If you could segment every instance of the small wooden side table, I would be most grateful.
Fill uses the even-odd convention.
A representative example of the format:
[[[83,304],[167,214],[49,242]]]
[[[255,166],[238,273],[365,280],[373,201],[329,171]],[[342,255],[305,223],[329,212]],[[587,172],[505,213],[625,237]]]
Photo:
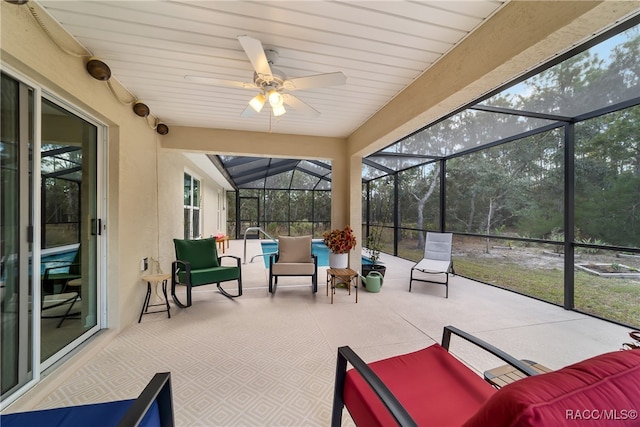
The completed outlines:
[[[226,241],[226,247],[228,250],[229,246],[229,236],[225,235],[226,236],[222,236],[216,237],[216,241],[218,244],[218,249],[221,249],[223,254],[225,253],[225,244],[224,244]]]
[[[516,368],[510,365],[504,365],[484,372],[484,379],[496,388],[500,388],[508,384],[524,378],[527,376]],[[533,361],[524,359],[526,360],[520,360],[526,364],[530,365],[532,368],[541,373],[551,372],[552,370]]]
[[[351,294],[351,285],[353,280],[355,279],[354,285],[356,297],[355,302],[358,303],[358,292],[357,279],[358,275],[357,272],[351,269],[336,269],[329,268],[327,271],[327,296],[329,293],[329,288],[331,288],[331,304],[333,304],[333,297],[335,293],[336,283],[336,279],[338,278],[346,284],[350,296]]]
[[[147,283],[147,290],[144,303],[140,314],[138,323],[140,323],[141,319],[144,314],[149,314],[161,312],[167,312],[169,319],[170,317],[170,306],[168,301],[167,292],[167,282],[171,276],[170,274],[154,274],[152,275],[148,275],[142,276],[142,280]],[[157,284],[162,282],[162,291],[165,299],[164,303],[153,304],[149,304],[151,296],[151,283],[154,282],[157,291]],[[167,309],[153,311],[151,312],[148,311],[149,307],[154,307],[156,306],[165,306]]]

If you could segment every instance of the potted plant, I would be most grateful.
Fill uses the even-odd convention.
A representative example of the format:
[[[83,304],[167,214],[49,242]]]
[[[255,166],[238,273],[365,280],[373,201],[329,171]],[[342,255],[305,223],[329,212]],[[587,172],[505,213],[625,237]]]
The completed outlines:
[[[380,259],[381,245],[380,241],[382,232],[382,228],[374,228],[367,238],[366,243],[365,252],[367,253],[370,263],[362,263],[362,275],[366,277],[370,271],[378,271],[383,277],[386,271],[386,267],[378,260]]]
[[[348,254],[356,245],[356,239],[352,229],[347,225],[342,230],[338,229],[335,229],[329,232],[325,232],[323,235],[324,242],[331,252],[330,255],[330,268],[347,268],[348,264]]]

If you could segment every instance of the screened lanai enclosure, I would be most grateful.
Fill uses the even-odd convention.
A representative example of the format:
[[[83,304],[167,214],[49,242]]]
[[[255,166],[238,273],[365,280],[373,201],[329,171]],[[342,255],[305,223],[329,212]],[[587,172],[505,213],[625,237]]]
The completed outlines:
[[[363,159],[362,174],[363,237],[378,239],[383,252],[411,260],[422,259],[426,231],[454,232],[453,256],[456,274],[636,328],[640,325],[640,19],[637,17],[562,55],[463,108]],[[247,227],[258,224],[273,234],[312,234],[318,238],[330,225],[330,165],[321,162],[275,159],[220,158],[231,175],[244,178],[236,183],[238,191],[229,197],[229,220],[238,238]]]
[[[247,157],[218,156],[212,161],[221,163],[228,178],[238,190],[228,194],[228,234],[237,238],[255,238],[260,237],[258,227],[271,236],[288,235],[294,236],[303,235],[311,235],[319,239],[330,227],[331,209],[331,166],[328,162],[313,160],[278,159]]]

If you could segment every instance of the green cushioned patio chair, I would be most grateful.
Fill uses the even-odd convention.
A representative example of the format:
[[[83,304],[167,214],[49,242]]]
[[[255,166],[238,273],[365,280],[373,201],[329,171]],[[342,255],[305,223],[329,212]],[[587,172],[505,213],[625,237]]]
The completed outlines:
[[[171,294],[174,301],[182,309],[192,305],[192,298],[191,293],[192,287],[216,283],[220,293],[230,298],[242,296],[242,284],[240,258],[232,255],[217,256],[216,243],[215,238],[205,238],[207,239],[189,240],[173,239],[176,253],[176,261],[172,262]],[[175,293],[176,284],[186,285],[187,300],[186,305],[179,301]],[[221,287],[220,282],[238,281],[238,294],[230,294]],[[222,258],[231,258],[236,260],[236,266],[222,266]]]

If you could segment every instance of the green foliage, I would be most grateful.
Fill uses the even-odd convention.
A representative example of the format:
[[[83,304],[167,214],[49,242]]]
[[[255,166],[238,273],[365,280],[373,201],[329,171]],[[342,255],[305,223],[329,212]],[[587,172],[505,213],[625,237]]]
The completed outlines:
[[[309,222],[291,222],[290,225],[290,235],[293,236],[312,235],[312,224]]]
[[[389,225],[393,225],[393,209],[391,206],[390,201],[394,201],[394,185],[392,177],[385,177],[374,181],[370,185],[370,213],[369,224]]]
[[[331,191],[317,190],[275,190],[241,189],[239,194],[240,202],[240,219],[242,223],[241,230],[259,222],[268,234],[273,236],[286,235],[298,236],[311,234],[318,239],[329,227],[331,216]],[[229,192],[227,217],[229,234],[233,235],[237,226],[237,221],[235,217],[235,192]]]
[[[382,227],[375,227],[371,229],[370,233],[367,237],[365,243],[365,250],[367,254],[369,259],[371,260],[372,264],[376,265],[380,257],[380,253],[382,248],[381,243],[382,231]]]
[[[489,234],[523,232],[540,238],[550,230],[553,225],[562,224],[563,214],[562,193],[562,173],[563,163],[557,159],[561,148],[559,143],[561,135],[555,130],[491,148],[447,161],[447,224],[453,231]]]
[[[582,244],[595,245],[599,245],[604,246],[608,244],[601,240],[597,239],[593,239],[590,237],[579,239],[578,242]],[[591,247],[578,247],[576,251],[588,254],[596,254],[600,253],[600,249]]]

